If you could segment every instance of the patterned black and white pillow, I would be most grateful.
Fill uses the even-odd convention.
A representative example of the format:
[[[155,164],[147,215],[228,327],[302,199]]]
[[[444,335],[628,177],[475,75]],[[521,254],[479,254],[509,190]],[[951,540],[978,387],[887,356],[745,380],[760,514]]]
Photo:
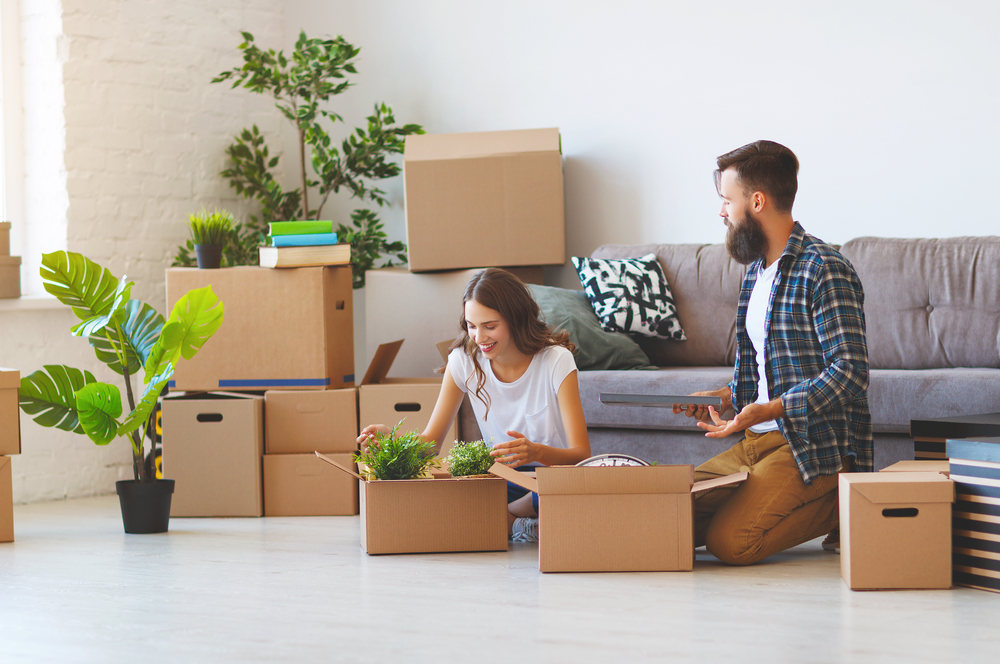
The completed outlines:
[[[606,330],[677,340],[687,340],[677,315],[672,293],[655,254],[649,254],[641,258],[613,260],[573,256],[572,261],[592,307]]]

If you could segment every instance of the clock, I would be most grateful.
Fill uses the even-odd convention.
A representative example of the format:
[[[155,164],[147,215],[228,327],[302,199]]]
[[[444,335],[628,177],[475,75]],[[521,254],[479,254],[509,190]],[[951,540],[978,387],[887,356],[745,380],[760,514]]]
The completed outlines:
[[[576,464],[579,467],[596,467],[619,466],[649,466],[649,463],[639,458],[625,454],[610,453],[590,457]]]

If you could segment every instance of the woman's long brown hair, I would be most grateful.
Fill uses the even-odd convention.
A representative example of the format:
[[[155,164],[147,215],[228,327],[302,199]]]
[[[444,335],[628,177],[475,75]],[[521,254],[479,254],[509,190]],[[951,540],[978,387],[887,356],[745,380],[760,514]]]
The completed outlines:
[[[530,357],[550,346],[564,346],[572,352],[576,349],[569,339],[569,333],[562,330],[552,331],[540,318],[540,310],[529,290],[516,276],[500,268],[488,268],[474,275],[467,285],[462,303],[462,314],[459,321],[461,332],[448,351],[462,347],[472,360],[477,380],[475,396],[486,405],[486,416],[490,409],[490,396],[484,389],[485,375],[477,359],[479,349],[477,343],[468,335],[468,324],[465,318],[465,303],[474,301],[487,308],[497,311],[510,328],[513,342],[518,351]]]

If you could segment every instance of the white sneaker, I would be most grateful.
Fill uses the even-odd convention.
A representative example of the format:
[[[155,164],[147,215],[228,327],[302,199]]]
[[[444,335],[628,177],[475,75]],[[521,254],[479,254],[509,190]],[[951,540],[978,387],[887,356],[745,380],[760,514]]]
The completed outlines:
[[[511,540],[515,542],[538,542],[538,518],[526,517],[521,517],[515,519],[512,525],[512,533]]]

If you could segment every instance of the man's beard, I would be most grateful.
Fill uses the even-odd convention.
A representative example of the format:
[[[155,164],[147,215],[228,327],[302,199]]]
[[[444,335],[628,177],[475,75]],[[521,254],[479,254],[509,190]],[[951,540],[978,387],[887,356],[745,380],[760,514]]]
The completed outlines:
[[[741,264],[747,265],[765,256],[768,244],[767,238],[759,221],[751,216],[748,210],[737,224],[729,222],[726,238],[726,248],[732,259]]]

